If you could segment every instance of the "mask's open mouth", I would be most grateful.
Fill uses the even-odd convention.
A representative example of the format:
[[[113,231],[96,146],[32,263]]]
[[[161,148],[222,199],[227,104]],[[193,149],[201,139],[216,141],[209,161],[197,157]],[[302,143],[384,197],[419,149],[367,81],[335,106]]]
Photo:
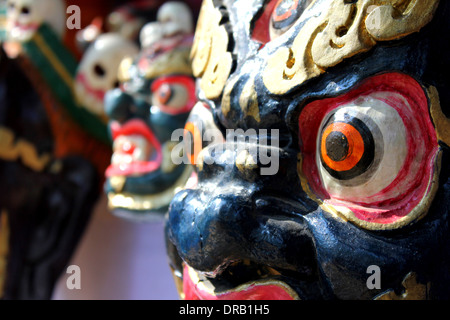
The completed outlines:
[[[298,300],[299,296],[289,285],[279,279],[280,274],[274,269],[267,267],[254,265],[249,262],[235,262],[217,275],[206,274],[195,270],[187,265],[185,265],[183,275],[183,295],[185,300]]]
[[[113,153],[110,165],[106,171],[106,177],[123,176],[129,177],[134,176],[138,176],[156,171],[160,168],[162,161],[162,157],[161,146],[158,140],[144,121],[137,119],[133,119],[122,125],[117,122],[112,122],[110,126],[113,139]]]

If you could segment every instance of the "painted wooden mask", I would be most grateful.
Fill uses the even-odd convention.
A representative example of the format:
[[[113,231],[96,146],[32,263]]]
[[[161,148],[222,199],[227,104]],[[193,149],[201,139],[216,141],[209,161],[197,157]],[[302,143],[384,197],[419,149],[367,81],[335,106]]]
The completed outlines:
[[[106,92],[119,85],[117,77],[117,71],[121,62],[125,57],[134,56],[139,52],[138,46],[118,33],[112,32],[99,35],[93,43],[88,46],[77,68],[74,87],[75,95],[79,104],[100,117],[105,117],[103,103]]]
[[[199,17],[192,54],[193,71],[200,84],[199,96],[203,104],[194,109],[190,127],[204,126],[196,131],[201,141],[206,127],[211,128],[211,118],[225,142],[204,146],[192,157],[198,177],[197,186],[180,191],[172,201],[167,222],[168,255],[183,299],[448,299],[450,279],[448,268],[450,248],[449,235],[450,182],[449,178],[450,112],[448,42],[450,4],[446,1],[253,0],[219,1],[205,0]]]
[[[62,135],[64,145],[72,145],[82,144],[86,150],[96,149],[98,159],[102,162],[102,147],[64,117],[59,107],[45,90],[35,85],[34,80],[24,71],[31,67],[21,59],[9,59],[2,50],[0,62],[0,176],[2,182],[0,188],[0,299],[13,300],[36,300],[51,299],[56,282],[67,266],[82,236],[100,192],[100,178],[92,159],[61,146],[61,140],[55,138],[55,134]]]
[[[180,30],[174,34],[165,32],[166,25],[177,20],[176,16],[168,19],[152,22],[145,26],[141,33],[142,50],[136,58],[123,60],[119,72],[120,88],[109,91],[105,98],[105,110],[110,119],[110,129],[113,141],[113,153],[110,165],[106,172],[107,181],[105,188],[113,214],[135,220],[148,220],[159,219],[166,212],[170,201],[178,189],[184,185],[191,174],[192,166],[183,164],[175,165],[171,159],[171,153],[175,143],[171,141],[172,133],[177,129],[182,129],[188,116],[196,101],[195,90],[195,83],[189,61],[189,56],[192,44],[193,34]],[[191,16],[190,10],[183,2],[168,2],[159,9],[158,17],[166,6],[179,8],[171,13]],[[151,28],[155,32],[148,32]]]

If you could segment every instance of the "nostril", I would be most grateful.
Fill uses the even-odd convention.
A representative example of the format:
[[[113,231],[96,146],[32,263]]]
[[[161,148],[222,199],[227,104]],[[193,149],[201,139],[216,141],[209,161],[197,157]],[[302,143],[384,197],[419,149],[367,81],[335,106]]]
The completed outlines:
[[[273,199],[267,198],[264,207],[255,208],[248,188],[244,186],[230,188],[219,183],[216,188],[210,188],[207,184],[201,185],[196,190],[186,190],[176,195],[169,208],[168,223],[170,239],[177,248],[182,259],[194,269],[205,272],[215,272],[225,266],[227,262],[247,260],[252,261],[260,265],[275,265],[287,270],[300,272],[305,275],[312,275],[315,269],[314,264],[313,238],[306,220],[301,214],[295,215],[291,213],[294,204],[284,201],[283,212],[280,212],[279,203]]]

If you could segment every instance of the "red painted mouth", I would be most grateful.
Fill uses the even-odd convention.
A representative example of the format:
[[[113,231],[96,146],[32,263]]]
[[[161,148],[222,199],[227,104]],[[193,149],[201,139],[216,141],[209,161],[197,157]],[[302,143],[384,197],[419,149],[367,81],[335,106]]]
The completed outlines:
[[[121,176],[137,176],[155,171],[160,167],[162,160],[161,146],[158,140],[144,121],[137,119],[133,119],[122,125],[117,122],[112,122],[110,126],[114,143],[113,150],[114,148],[111,164],[107,169],[105,173],[106,177]]]
[[[183,277],[183,289],[185,297],[183,298],[186,300],[294,300],[299,299],[295,291],[282,281],[266,279],[258,281],[253,281],[222,292],[215,292],[211,287],[207,280],[200,280],[196,271],[188,266],[185,265]]]
[[[84,89],[85,93],[95,98],[98,102],[103,103],[106,92],[104,90],[92,88],[87,81],[86,75],[83,73],[79,73],[76,77],[76,81],[80,83]]]
[[[36,31],[40,26],[39,24],[33,23],[28,24],[24,24],[17,22],[14,25],[14,27],[21,29],[19,30],[28,31]]]

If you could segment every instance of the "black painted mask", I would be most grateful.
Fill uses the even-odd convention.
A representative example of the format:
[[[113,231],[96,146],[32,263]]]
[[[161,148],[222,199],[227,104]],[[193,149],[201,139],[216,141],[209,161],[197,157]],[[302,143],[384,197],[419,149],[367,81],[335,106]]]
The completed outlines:
[[[224,142],[211,144],[193,156],[198,176],[198,184],[177,194],[171,204],[167,225],[168,252],[174,274],[179,280],[181,297],[188,299],[448,299],[450,295],[448,216],[450,205],[449,173],[450,113],[448,42],[450,4],[445,1],[315,1],[287,0],[219,1],[205,0],[199,20],[192,54],[194,74],[199,78],[201,99],[206,107],[200,112],[194,111],[190,122],[201,125],[207,117],[214,119],[216,131],[221,133]],[[204,141],[204,127],[196,131]]]
[[[178,129],[182,130],[189,115],[196,101],[195,81],[189,61],[189,54],[192,46],[191,19],[190,9],[184,3],[168,2],[158,10],[158,20],[147,24],[141,32],[142,49],[136,57],[124,60],[119,71],[120,87],[107,92],[104,103],[106,112],[110,119],[110,129],[113,141],[113,154],[110,165],[106,171],[107,180],[105,187],[112,213],[118,216],[138,221],[160,219],[166,212],[173,195],[186,183],[192,172],[191,166],[183,163],[172,163],[171,155],[176,142],[172,141],[172,133]]]
[[[24,58],[11,60],[2,52],[0,59],[0,199],[0,299],[26,299],[51,299],[56,282],[65,270],[90,218],[94,205],[100,193],[100,179],[92,160],[79,154],[66,154],[62,156],[57,153],[61,147],[54,135],[55,131],[63,136],[65,143],[82,143],[86,149],[90,149],[93,143],[101,159],[101,145],[84,138],[83,133],[64,121],[58,106],[49,96],[46,88],[36,86],[25,71],[31,69]],[[52,120],[52,116],[58,116],[57,126]],[[47,113],[49,104],[53,113]]]

